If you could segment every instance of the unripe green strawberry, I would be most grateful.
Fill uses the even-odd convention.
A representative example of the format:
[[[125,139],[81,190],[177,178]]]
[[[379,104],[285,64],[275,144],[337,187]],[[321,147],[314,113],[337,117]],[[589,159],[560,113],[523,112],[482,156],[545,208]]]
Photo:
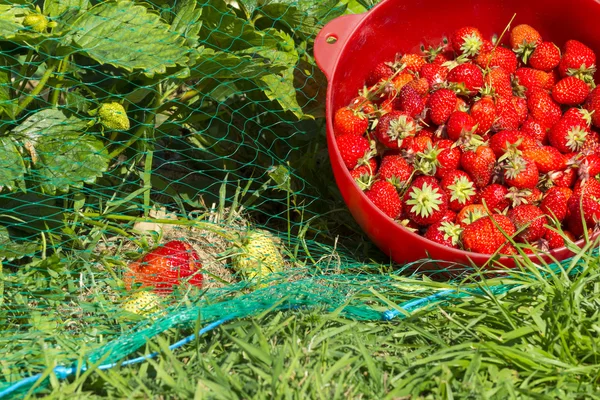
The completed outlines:
[[[121,306],[122,310],[135,314],[142,315],[146,315],[151,313],[156,310],[160,307],[160,296],[152,292],[148,291],[140,291],[142,292],[137,292],[127,297]]]
[[[108,103],[103,103],[100,107],[98,111],[98,117],[101,124],[106,128],[110,130],[128,130],[130,127],[130,123],[126,112],[124,108],[120,103],[114,102],[110,102]]]
[[[282,271],[284,267],[284,260],[274,240],[266,233],[258,231],[252,231],[243,238],[239,250],[232,259],[232,266],[238,271],[248,280],[264,280],[268,274]]]
[[[27,27],[36,32],[41,33],[45,31],[48,27],[49,23],[47,17],[41,14],[34,13],[36,14],[30,14],[25,17],[23,21],[23,25]]]

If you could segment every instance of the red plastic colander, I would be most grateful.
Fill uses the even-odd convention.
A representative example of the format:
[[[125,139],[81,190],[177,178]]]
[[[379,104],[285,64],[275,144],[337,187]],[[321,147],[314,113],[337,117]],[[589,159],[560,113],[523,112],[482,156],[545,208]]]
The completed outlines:
[[[455,30],[466,25],[475,26],[490,40],[493,34],[500,35],[511,19],[516,14],[512,27],[525,22],[537,29],[545,40],[554,41],[560,48],[566,40],[573,39],[582,41],[600,55],[600,2],[592,0],[540,0],[534,1],[512,0],[493,1],[445,0],[384,0],[367,13],[342,16],[331,21],[320,31],[315,41],[314,52],[317,63],[328,79],[328,86],[326,106],[328,148],[336,183],[351,213],[371,240],[397,263],[406,263],[425,259],[442,260],[452,263],[483,265],[490,260],[490,256],[453,249],[434,243],[406,229],[390,219],[371,203],[355,183],[344,165],[336,145],[333,130],[333,114],[339,108],[348,104],[362,86],[368,73],[377,63],[392,60],[397,52],[418,52],[421,44],[437,45]],[[573,255],[567,248],[560,248],[543,255],[544,261],[561,260]],[[507,267],[514,267],[517,257],[502,257],[497,261]],[[530,259],[537,261],[539,256],[531,255]],[[583,246],[583,240],[577,243]]]

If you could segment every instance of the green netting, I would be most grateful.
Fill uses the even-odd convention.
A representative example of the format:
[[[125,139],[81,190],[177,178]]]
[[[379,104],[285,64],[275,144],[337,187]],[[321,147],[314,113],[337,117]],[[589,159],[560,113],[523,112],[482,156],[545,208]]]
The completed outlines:
[[[329,168],[325,137],[324,104],[326,81],[312,57],[312,41],[323,23],[345,13],[366,11],[358,2],[298,0],[203,0],[127,1],[49,0],[38,2],[0,0],[0,258],[3,268],[0,319],[0,390],[23,378],[45,371],[49,363],[69,365],[81,358],[88,364],[118,362],[139,349],[150,338],[170,328],[249,316],[272,309],[317,307],[339,309],[351,318],[381,320],[395,305],[447,291],[452,286],[428,284],[437,274],[419,275],[419,265],[394,266],[364,236],[341,201]],[[152,316],[133,318],[120,308],[127,293],[122,278],[128,262],[169,239],[183,239],[199,252],[206,272],[204,289],[185,287],[164,299],[163,310]],[[234,230],[265,229],[278,239],[287,267],[259,289],[232,270],[230,259],[223,255],[232,245],[213,231],[223,228]],[[121,104],[127,116],[116,113],[117,122],[106,122],[101,105],[107,103]],[[447,280],[446,265],[440,262],[441,277]]]

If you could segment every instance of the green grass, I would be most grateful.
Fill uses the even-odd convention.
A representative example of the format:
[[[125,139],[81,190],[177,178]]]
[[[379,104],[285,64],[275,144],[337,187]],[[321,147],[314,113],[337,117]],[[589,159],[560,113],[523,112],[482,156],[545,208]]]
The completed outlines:
[[[249,399],[296,398],[335,399],[339,398],[436,399],[504,399],[508,398],[569,399],[600,398],[600,286],[598,277],[600,270],[597,258],[590,251],[581,253],[581,270],[576,274],[568,274],[576,266],[574,262],[546,278],[533,275],[533,264],[500,280],[515,287],[502,295],[494,295],[486,287],[498,284],[500,278],[468,283],[482,289],[484,294],[414,312],[410,317],[387,322],[359,321],[344,318],[341,309],[269,312],[225,324],[185,347],[171,352],[167,346],[194,332],[192,328],[170,330],[148,342],[137,354],[160,350],[161,357],[143,364],[104,371],[92,370],[62,383],[51,377],[50,385],[36,395],[48,398],[152,398],[177,399],[182,398]],[[407,280],[398,278],[397,283],[373,294],[361,293],[361,301],[381,304],[381,295],[392,300],[407,295],[397,292]],[[54,365],[61,358],[48,352],[45,365]],[[424,290],[441,284],[422,282]],[[99,321],[87,320],[90,326]]]

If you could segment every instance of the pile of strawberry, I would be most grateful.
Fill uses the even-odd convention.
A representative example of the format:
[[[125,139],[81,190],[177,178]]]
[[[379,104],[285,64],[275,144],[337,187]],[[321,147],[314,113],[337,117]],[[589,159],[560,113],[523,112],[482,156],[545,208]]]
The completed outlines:
[[[600,217],[600,182],[596,179],[600,171],[600,91],[594,84],[596,56],[590,48],[577,40],[568,40],[560,49],[555,43],[545,41],[533,27],[523,24],[511,29],[505,40],[486,40],[475,27],[464,27],[456,31],[437,48],[430,47],[421,54],[399,54],[395,60],[375,65],[358,96],[334,114],[334,132],[340,154],[351,175],[370,200],[386,215],[430,240],[451,247],[479,253],[515,254],[517,249],[505,238],[510,235],[516,242],[532,244],[532,248],[546,250],[565,246],[563,235],[574,240],[595,228]]]

